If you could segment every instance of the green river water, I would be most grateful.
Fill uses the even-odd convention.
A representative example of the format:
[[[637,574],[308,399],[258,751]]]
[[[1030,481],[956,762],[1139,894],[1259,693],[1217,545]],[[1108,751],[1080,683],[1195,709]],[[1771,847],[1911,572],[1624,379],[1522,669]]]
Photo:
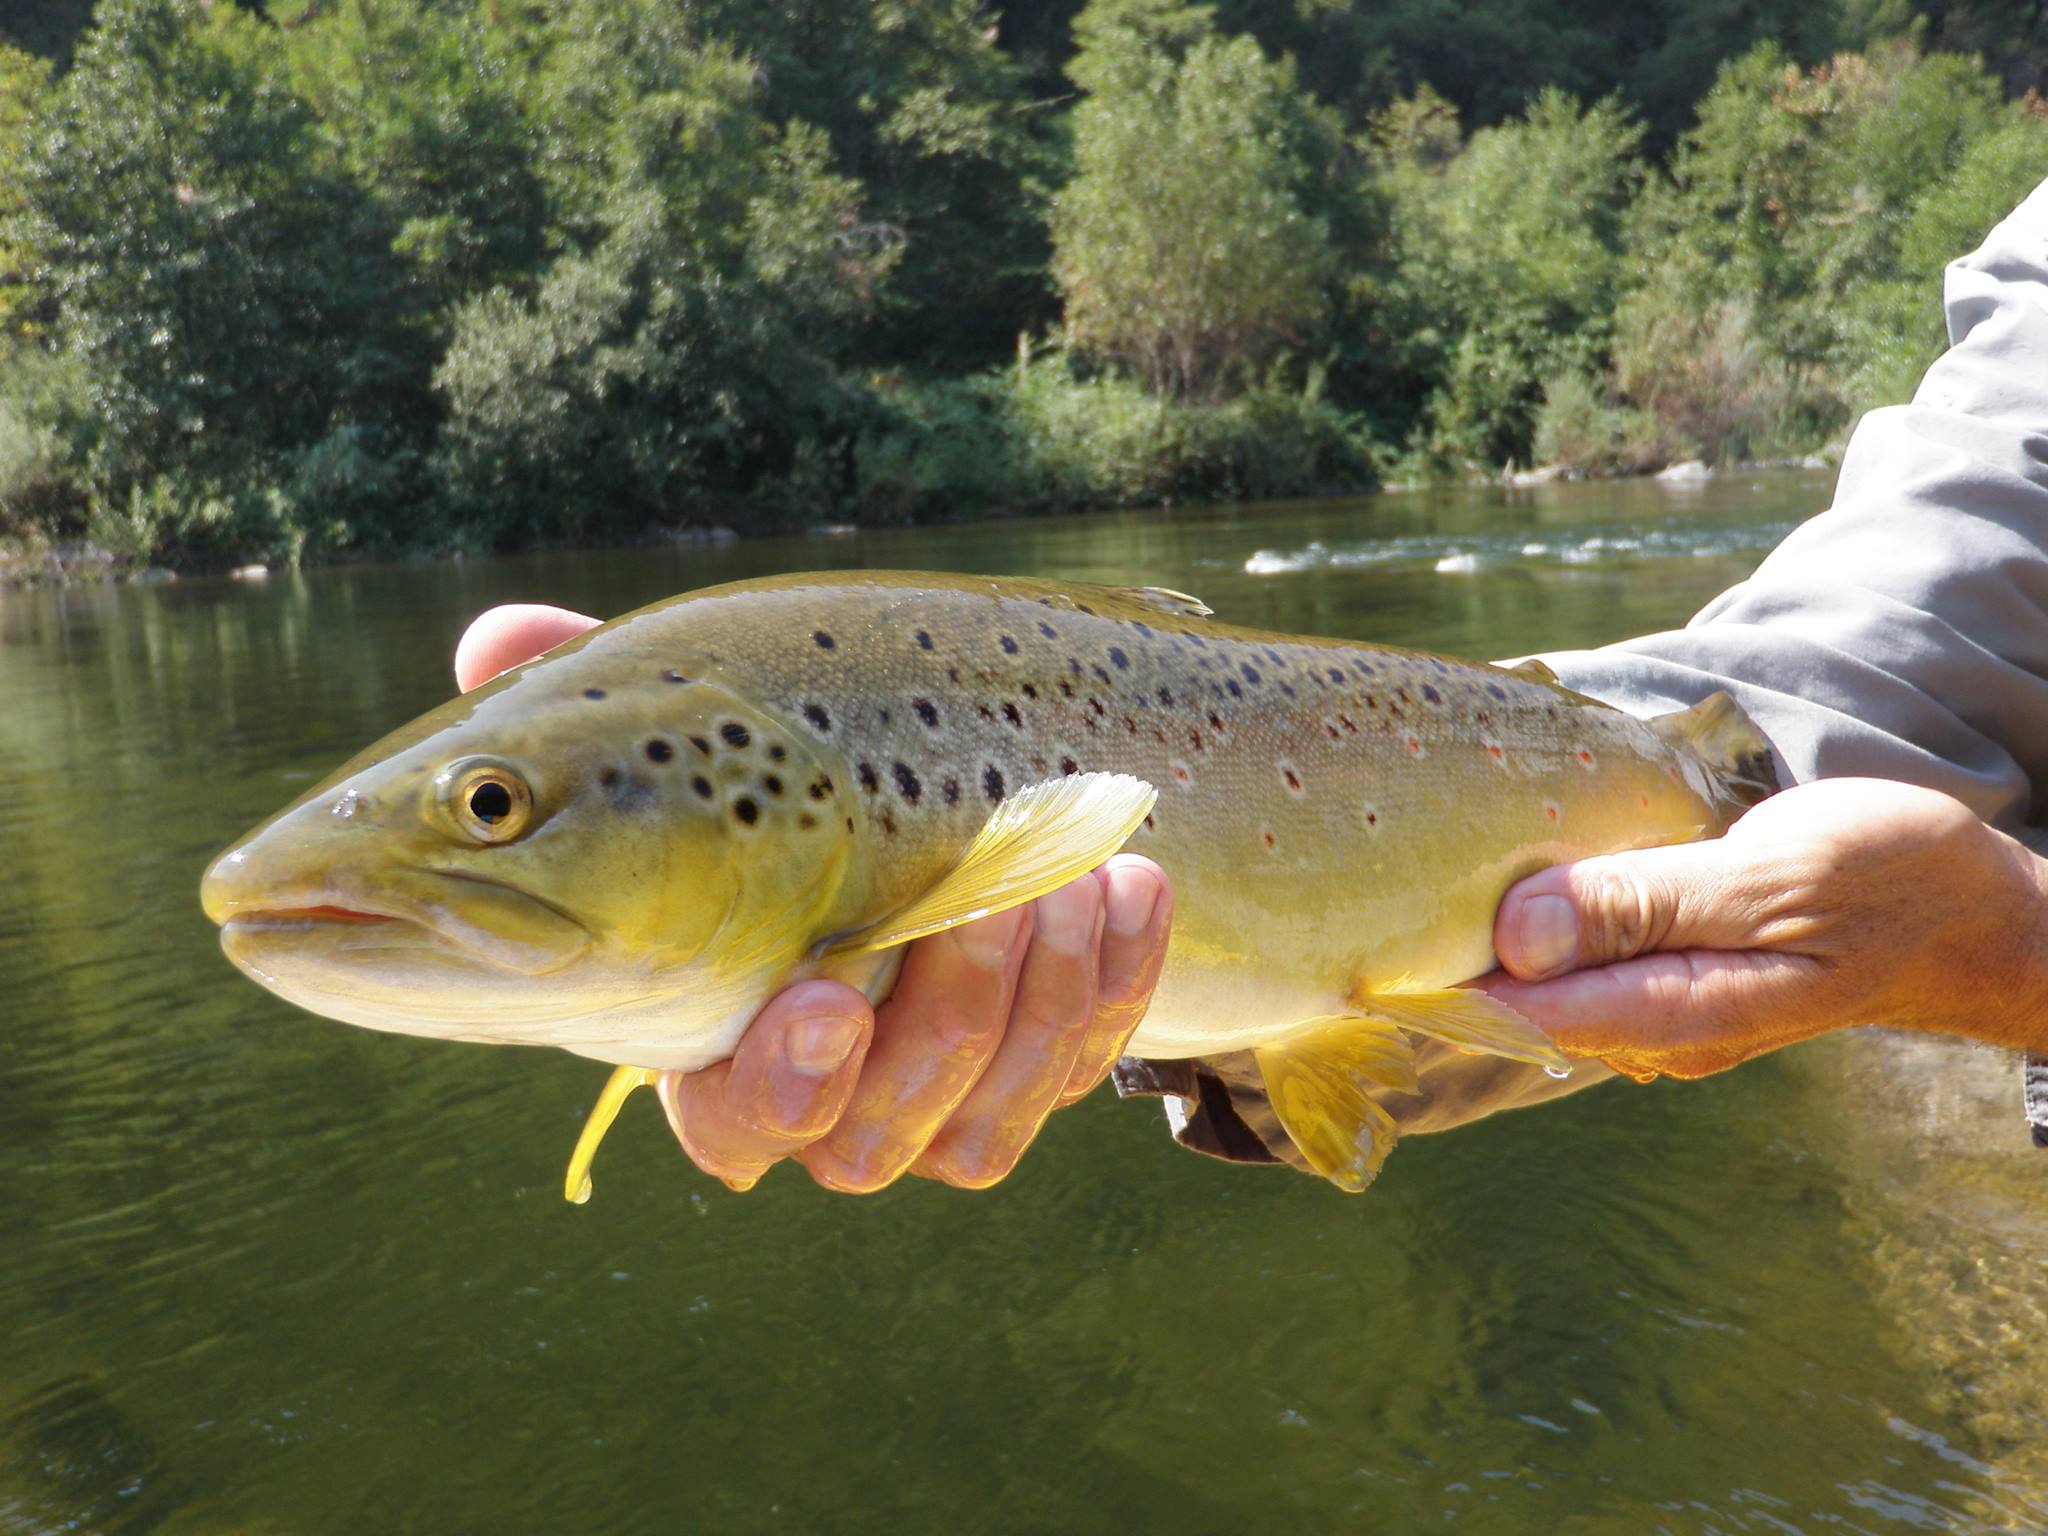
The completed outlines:
[[[2012,1063],[1984,1050],[1853,1037],[1812,1044],[1701,1085],[1621,1083],[1401,1147],[1377,1188],[1357,1199],[1277,1170],[1225,1168],[1174,1148],[1154,1107],[1098,1095],[1056,1118],[1012,1179],[981,1195],[910,1181],[868,1200],[829,1196],[786,1168],[741,1197],[694,1173],[644,1100],[622,1117],[589,1207],[561,1202],[562,1164],[605,1069],[567,1056],[383,1037],[302,1016],[233,973],[194,900],[205,859],[351,751],[450,693],[449,654],[467,618],[492,602],[542,599],[608,615],[692,586],[775,570],[858,565],[1041,574],[1192,590],[1233,621],[1491,655],[1591,643],[1677,623],[1827,499],[1826,477],[1775,474],[1683,490],[1636,484],[1172,512],[58,592],[0,595],[0,1533],[1145,1532],[1809,1533],[2048,1530],[2048,1156],[2023,1149]]]

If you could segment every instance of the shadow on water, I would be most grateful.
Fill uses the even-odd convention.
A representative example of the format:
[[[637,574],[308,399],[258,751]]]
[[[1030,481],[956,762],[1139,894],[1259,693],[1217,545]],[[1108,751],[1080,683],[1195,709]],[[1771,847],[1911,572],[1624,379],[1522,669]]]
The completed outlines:
[[[1992,1090],[1889,1099],[1901,1079],[1867,1054],[1816,1046],[1701,1086],[1614,1087],[1404,1147],[1380,1186],[1360,1200],[1265,1170],[1226,1169],[1173,1150],[1148,1108],[1095,1099],[1057,1118],[1017,1176],[982,1197],[910,1183],[863,1202],[828,1198],[785,1171],[737,1198],[682,1165],[651,1111],[627,1115],[589,1208],[559,1202],[560,1165],[602,1072],[573,1058],[372,1036],[299,1016],[230,972],[193,900],[205,857],[368,739],[446,696],[453,639],[489,603],[541,599],[611,614],[695,585],[782,569],[872,565],[1042,573],[1191,590],[1237,621],[1495,655],[1597,642],[1678,622],[1826,498],[1823,480],[1727,479],[1682,497],[1639,484],[1175,512],[396,568],[0,597],[0,1021],[0,1255],[0,1532],[288,1532],[1256,1529],[1608,1533],[1984,1531],[2048,1527],[2048,1477],[2028,1346],[2041,1337],[2046,1227],[2032,1167],[1986,1162]]]

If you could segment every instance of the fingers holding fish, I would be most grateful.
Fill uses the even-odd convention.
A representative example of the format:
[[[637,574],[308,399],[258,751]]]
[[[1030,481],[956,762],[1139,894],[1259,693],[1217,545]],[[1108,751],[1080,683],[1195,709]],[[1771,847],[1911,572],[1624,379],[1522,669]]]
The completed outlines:
[[[1123,854],[1112,859],[1094,876],[1103,887],[1105,908],[1093,1021],[1058,1102],[1062,1105],[1076,1101],[1101,1084],[1142,1020],[1162,971],[1170,937],[1173,898],[1170,884],[1157,864],[1141,855]]]
[[[981,1077],[1001,1044],[1033,929],[1033,906],[988,916],[910,945],[894,994],[876,1013],[876,1029],[859,1085],[834,1129],[798,1155],[819,1183],[843,1192],[864,1193],[881,1189],[908,1171]]]
[[[1826,1027],[1816,1019],[1815,998],[1830,990],[1826,966],[1812,956],[1769,950],[1689,950],[1649,954],[1539,982],[1523,984],[1497,972],[1479,984],[1542,1029],[1560,1048],[1575,1056],[1596,1057],[1615,1070],[1643,1082],[1659,1075],[1691,1080],[1728,1069],[1757,1055],[1806,1039]]]
[[[913,1165],[912,1172],[963,1188],[986,1188],[1006,1175],[1029,1146],[1073,1075],[1097,1015],[1098,978],[1105,905],[1103,885],[1093,874],[1077,879],[1034,902],[1032,934],[1010,1012],[995,1055],[963,1101]]]
[[[794,984],[775,997],[751,1025],[732,1059],[695,1073],[664,1073],[658,1089],[672,1129],[688,1155],[706,1172],[743,1191],[776,1162],[791,1156],[832,1128],[855,1091],[873,1034],[875,1016],[859,991],[834,981],[812,980]]]
[[[491,608],[472,622],[458,643],[454,664],[458,686],[464,693],[600,624],[601,620],[548,605],[516,604]]]

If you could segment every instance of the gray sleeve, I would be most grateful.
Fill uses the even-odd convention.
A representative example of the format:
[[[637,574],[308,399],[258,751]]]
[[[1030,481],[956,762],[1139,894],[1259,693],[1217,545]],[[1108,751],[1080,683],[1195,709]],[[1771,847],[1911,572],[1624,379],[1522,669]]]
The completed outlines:
[[[1596,650],[1546,656],[1568,686],[1642,715],[1682,707],[1721,687],[1733,693],[1774,743],[1787,782],[1846,775],[1881,776],[1940,788],[2007,830],[2036,836],[2048,806],[2048,183],[2044,183],[1969,256],[1950,265],[1944,286],[1951,349],[1930,369],[1911,404],[1869,412],[1853,433],[1830,509],[1796,530],[1743,582],[1710,603],[1686,627]]]

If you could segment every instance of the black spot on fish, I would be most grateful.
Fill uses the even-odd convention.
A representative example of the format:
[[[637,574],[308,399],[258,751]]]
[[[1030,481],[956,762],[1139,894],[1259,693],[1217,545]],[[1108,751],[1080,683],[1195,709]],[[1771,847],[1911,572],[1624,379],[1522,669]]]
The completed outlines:
[[[1041,621],[1036,625],[1040,633],[1048,639],[1057,638],[1057,632],[1051,624]]]
[[[1017,642],[1010,636],[1005,634],[999,637],[999,642],[1004,652],[1014,655],[1018,650]]]
[[[1106,709],[1099,699],[1091,695],[1088,699],[1088,703],[1096,716],[1106,716]]]
[[[807,722],[821,733],[829,732],[831,728],[830,718],[826,710],[818,704],[812,703],[804,706],[803,712]]]
[[[1281,680],[1278,684],[1280,690],[1285,697],[1292,699],[1297,696],[1296,691],[1290,684]]]
[[[1075,606],[1078,612],[1091,616],[1095,616],[1095,610],[1087,605],[1080,603],[1076,603]]]
[[[1005,702],[1002,707],[1002,712],[1006,720],[1014,727],[1021,728],[1023,722],[1019,711],[1014,703]]]
[[[942,782],[942,795],[948,805],[953,805],[958,803],[960,791],[957,779],[948,776]]]
[[[836,648],[836,642],[833,636],[825,630],[814,631],[813,638],[817,646],[822,649],[829,650]]]
[[[1344,675],[1340,668],[1330,668],[1327,673],[1328,679],[1333,683],[1342,683],[1344,680]]]
[[[990,707],[985,704],[977,704],[976,709],[981,718],[985,720],[993,721],[994,714]]]
[[[928,651],[933,650],[933,642],[929,633],[920,629],[916,634],[916,641],[920,649]]]
[[[1075,759],[1070,756],[1064,756],[1059,760],[1062,773],[1066,775],[1073,775],[1079,771],[1078,765]]]
[[[784,792],[784,783],[778,776],[770,774],[764,777],[762,781],[763,787],[771,797],[780,797]]]
[[[905,764],[898,762],[893,764],[892,771],[899,791],[905,800],[914,804],[921,798],[922,785],[914,771]]]
[[[1073,699],[1076,695],[1074,690],[1069,682],[1061,680],[1058,686],[1063,696],[1069,699]]]
[[[1223,728],[1223,722],[1220,716],[1216,712],[1212,711],[1208,713],[1207,719],[1213,730],[1221,731]]]
[[[1005,786],[1003,775],[993,764],[986,766],[983,778],[983,787],[987,798],[992,802],[998,802],[1003,798]]]
[[[1299,790],[1302,786],[1300,778],[1295,771],[1290,768],[1283,768],[1283,778],[1289,790]]]
[[[892,814],[886,810],[880,813],[879,821],[885,833],[892,836],[896,834],[898,829]]]
[[[693,748],[702,755],[709,756],[712,750],[710,743],[701,736],[691,735],[688,739]]]
[[[832,787],[828,777],[821,777],[807,786],[807,793],[811,799],[821,801],[827,797]]]
[[[690,788],[697,792],[697,798],[701,800],[709,800],[711,796],[711,781],[700,774],[690,781]]]
[[[878,719],[882,725],[887,726],[891,720],[891,712],[885,707],[878,710]]]
[[[787,752],[784,746],[779,743],[771,743],[768,749],[768,755],[772,761],[780,762],[786,760]]]
[[[1503,688],[1499,684],[1488,683],[1487,690],[1496,700],[1505,702],[1507,696]]]
[[[1021,685],[1021,691],[1028,700],[1038,700],[1039,692],[1033,684],[1027,682]]]
[[[1256,685],[1261,681],[1261,673],[1249,664],[1240,664],[1239,670],[1240,674],[1246,682]]]
[[[1090,669],[1100,682],[1106,685],[1111,683],[1111,678],[1105,669],[1100,664],[1093,664]]]
[[[1132,626],[1139,634],[1148,638],[1152,636],[1153,632],[1150,627],[1141,621],[1132,621]]]
[[[1122,649],[1112,645],[1108,650],[1109,659],[1120,670],[1128,669],[1129,664],[1128,657]]]
[[[601,688],[591,687],[584,690],[583,696],[587,699],[595,701],[602,700],[607,697],[606,691]]]
[[[734,813],[740,822],[750,826],[759,820],[759,807],[755,801],[747,797],[742,797],[734,802]]]
[[[1233,699],[1241,699],[1243,695],[1242,689],[1234,679],[1226,682],[1225,687]]]
[[[736,748],[745,748],[750,744],[751,736],[745,726],[737,722],[727,722],[720,727],[720,735],[727,743]]]
[[[879,780],[873,767],[868,762],[861,762],[858,767],[857,773],[860,784],[863,790],[869,793],[874,793],[879,787]]]
[[[1173,702],[1173,697],[1170,688],[1161,685],[1156,694],[1161,705],[1170,706]]]
[[[676,749],[663,740],[658,735],[649,739],[646,750],[649,763],[666,763],[675,761]]]
[[[913,700],[913,708],[918,717],[927,727],[936,727],[938,723],[938,714],[936,708],[929,700],[923,699]]]
[[[1199,635],[1191,634],[1187,636],[1189,643],[1198,649],[1206,649],[1207,643],[1205,639]]]
[[[1361,676],[1370,677],[1375,675],[1374,667],[1362,661],[1353,663],[1354,670]]]
[[[1422,691],[1426,701],[1432,704],[1441,704],[1442,700],[1437,690],[1430,686],[1425,685]]]

